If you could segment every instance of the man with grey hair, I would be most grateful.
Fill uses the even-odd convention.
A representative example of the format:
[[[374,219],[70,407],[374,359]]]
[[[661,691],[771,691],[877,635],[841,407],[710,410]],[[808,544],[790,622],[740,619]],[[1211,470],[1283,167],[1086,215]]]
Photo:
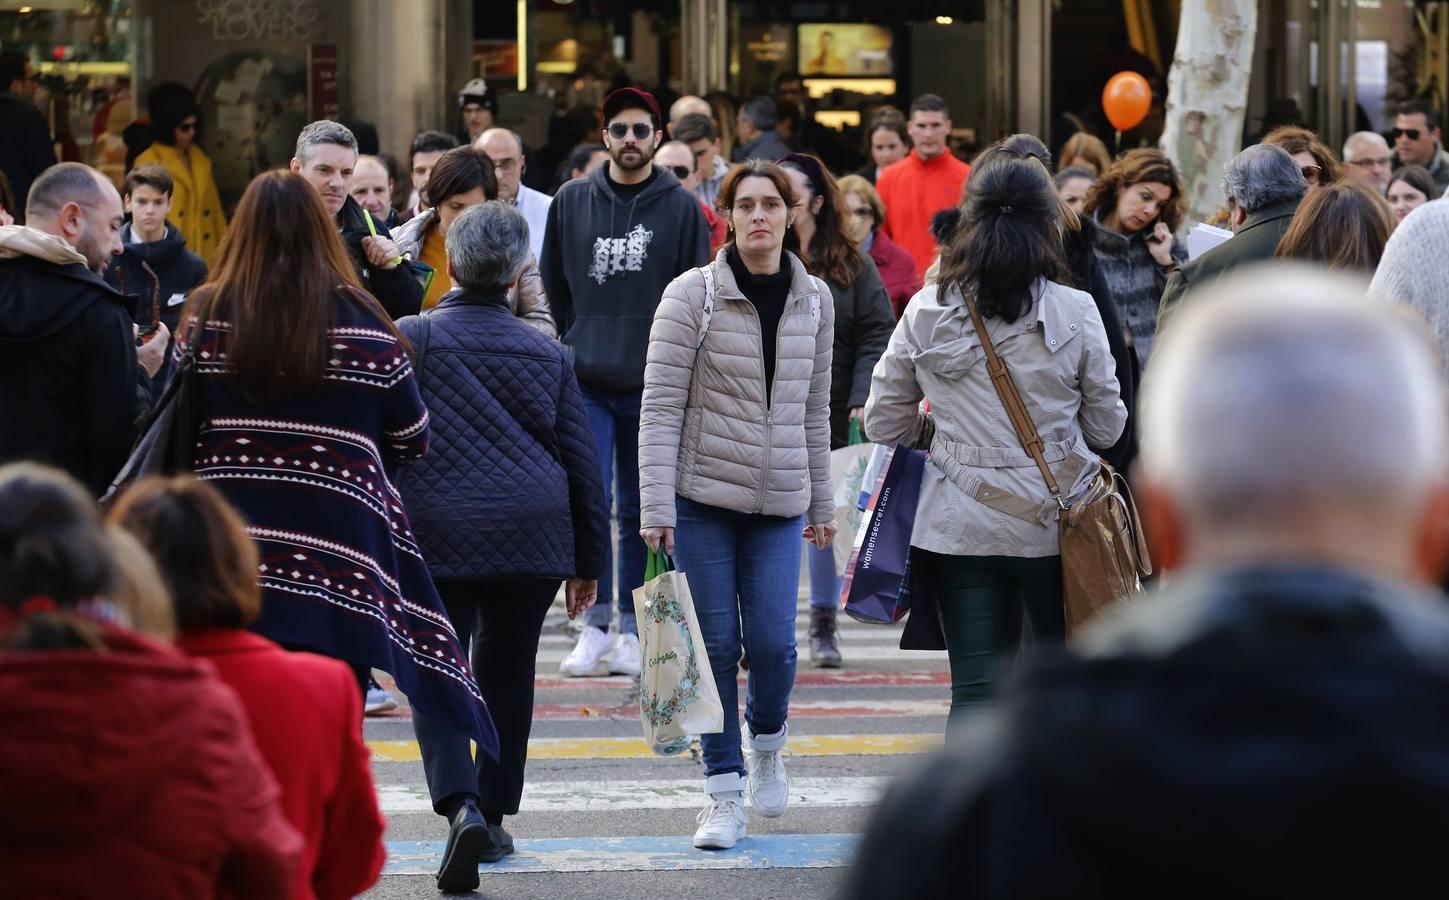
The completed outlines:
[[[473,635],[473,672],[498,732],[498,760],[480,753],[475,763],[467,735],[414,711],[414,721],[435,811],[449,819],[450,831],[438,877],[440,891],[470,890],[479,884],[478,863],[496,861],[514,849],[502,819],[519,811],[533,708],[533,686],[540,632],[564,577],[567,615],[572,619],[593,603],[608,556],[609,524],[598,463],[579,385],[562,345],[527,326],[512,314],[507,294],[530,258],[528,225],[520,212],[498,200],[467,208],[450,224],[446,238],[449,275],[456,287],[432,309],[398,323],[416,351],[418,385],[432,420],[433,448],[427,457],[403,467],[398,484],[418,540],[457,635]]]
[[[732,155],[733,161],[738,162],[750,159],[778,160],[793,151],[775,130],[778,120],[778,107],[774,99],[765,95],[758,95],[746,101],[737,113],[736,121],[738,142]]]
[[[1370,131],[1362,131],[1350,135],[1345,142],[1343,149],[1343,159],[1349,178],[1381,196],[1386,193],[1393,168],[1393,155],[1383,135]]]
[[[393,318],[414,314],[420,310],[424,293],[423,287],[390,238],[384,222],[376,220],[350,194],[352,176],[358,160],[357,141],[349,128],[331,120],[320,120],[307,125],[298,137],[295,154],[290,164],[291,171],[303,177],[318,192],[328,213],[334,218],[363,287],[372,294]]]
[[[543,259],[543,246],[548,214],[553,198],[522,183],[526,168],[526,157],[521,136],[509,129],[491,128],[481,133],[473,146],[488,156],[493,165],[498,187],[498,199],[512,205],[522,213],[527,222],[530,233],[530,247],[535,259]]]
[[[30,459],[63,469],[100,497],[126,460],[136,435],[135,421],[147,411],[151,397],[150,377],[161,368],[170,334],[163,322],[142,330],[132,322],[137,298],[123,295],[101,278],[112,257],[121,253],[122,201],[115,187],[100,172],[79,163],[62,163],[43,171],[31,186],[26,205],[26,225],[0,226],[0,463]]]
[[[1234,237],[1178,268],[1170,277],[1160,302],[1157,329],[1161,333],[1183,297],[1190,291],[1240,266],[1271,259],[1308,189],[1300,167],[1286,151],[1274,145],[1256,144],[1240,152],[1226,167],[1223,182]]]
[[[952,748],[886,799],[867,837],[846,898],[1110,896],[1225,897],[1244,889],[1261,896],[1411,896],[1449,876],[1441,837],[1449,827],[1449,616],[1437,589],[1449,540],[1445,389],[1424,328],[1408,313],[1366,301],[1362,282],[1317,270],[1287,266],[1237,274],[1217,283],[1182,313],[1181,327],[1163,337],[1146,378],[1138,493],[1165,587],[1091,623],[1064,655],[1026,663],[996,709],[965,725]]]

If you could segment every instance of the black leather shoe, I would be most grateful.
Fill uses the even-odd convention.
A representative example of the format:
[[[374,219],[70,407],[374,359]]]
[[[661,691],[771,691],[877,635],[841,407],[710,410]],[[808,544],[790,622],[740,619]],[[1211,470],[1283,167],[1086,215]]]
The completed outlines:
[[[473,800],[466,800],[450,821],[450,831],[439,871],[436,877],[438,889],[445,892],[463,892],[475,890],[479,885],[479,864],[483,862],[497,862],[506,853],[494,840],[491,830]]]
[[[500,824],[495,825],[489,822],[489,827],[494,843],[503,850],[504,855],[515,853],[515,847],[514,840],[510,833]]]

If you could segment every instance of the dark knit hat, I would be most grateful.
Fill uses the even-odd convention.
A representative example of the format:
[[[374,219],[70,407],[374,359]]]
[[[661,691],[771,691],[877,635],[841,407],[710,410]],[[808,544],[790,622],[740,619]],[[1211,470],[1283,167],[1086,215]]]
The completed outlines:
[[[613,91],[605,100],[602,107],[602,118],[606,126],[613,117],[623,110],[635,108],[644,110],[650,114],[656,131],[662,129],[662,117],[659,104],[652,94],[633,87],[627,87]]]
[[[458,97],[458,104],[460,109],[471,103],[477,104],[497,116],[498,111],[498,101],[496,92],[490,91],[486,82],[480,78],[476,78],[469,81],[460,91]]]

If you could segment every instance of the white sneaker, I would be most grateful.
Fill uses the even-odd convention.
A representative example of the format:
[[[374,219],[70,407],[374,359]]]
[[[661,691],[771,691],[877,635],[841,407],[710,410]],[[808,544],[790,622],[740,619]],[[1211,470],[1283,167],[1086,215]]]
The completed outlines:
[[[692,840],[695,848],[718,850],[733,848],[737,842],[746,836],[747,816],[740,794],[714,796],[710,805],[697,816],[698,828]]]
[[[631,634],[620,634],[616,637],[612,650],[608,667],[609,674],[635,676],[639,676],[641,671],[641,659],[640,644],[637,635]]]
[[[614,648],[614,639],[609,633],[586,625],[580,635],[575,647],[560,665],[560,670],[563,674],[573,677],[583,677],[607,674],[606,661]]]
[[[370,679],[364,706],[364,715],[378,715],[398,708],[398,704],[394,697],[374,680]]]
[[[781,755],[788,732],[788,725],[775,735],[757,736],[746,731],[746,748],[745,763],[748,774],[746,792],[754,811],[767,818],[779,817],[786,811],[789,794],[789,784]]]

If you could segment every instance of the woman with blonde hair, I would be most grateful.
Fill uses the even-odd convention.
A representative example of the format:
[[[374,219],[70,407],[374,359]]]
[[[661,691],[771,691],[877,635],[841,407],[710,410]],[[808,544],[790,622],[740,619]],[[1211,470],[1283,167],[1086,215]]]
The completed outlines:
[[[871,182],[859,174],[842,177],[837,183],[842,200],[848,236],[866,252],[875,264],[889,296],[895,318],[899,320],[912,296],[922,288],[923,282],[909,253],[892,241],[881,229],[885,216],[884,205]]]
[[[1088,170],[1094,178],[1099,177],[1110,167],[1112,159],[1105,143],[1094,135],[1084,131],[1079,131],[1071,136],[1061,148],[1058,161],[1058,172],[1074,166]]]

